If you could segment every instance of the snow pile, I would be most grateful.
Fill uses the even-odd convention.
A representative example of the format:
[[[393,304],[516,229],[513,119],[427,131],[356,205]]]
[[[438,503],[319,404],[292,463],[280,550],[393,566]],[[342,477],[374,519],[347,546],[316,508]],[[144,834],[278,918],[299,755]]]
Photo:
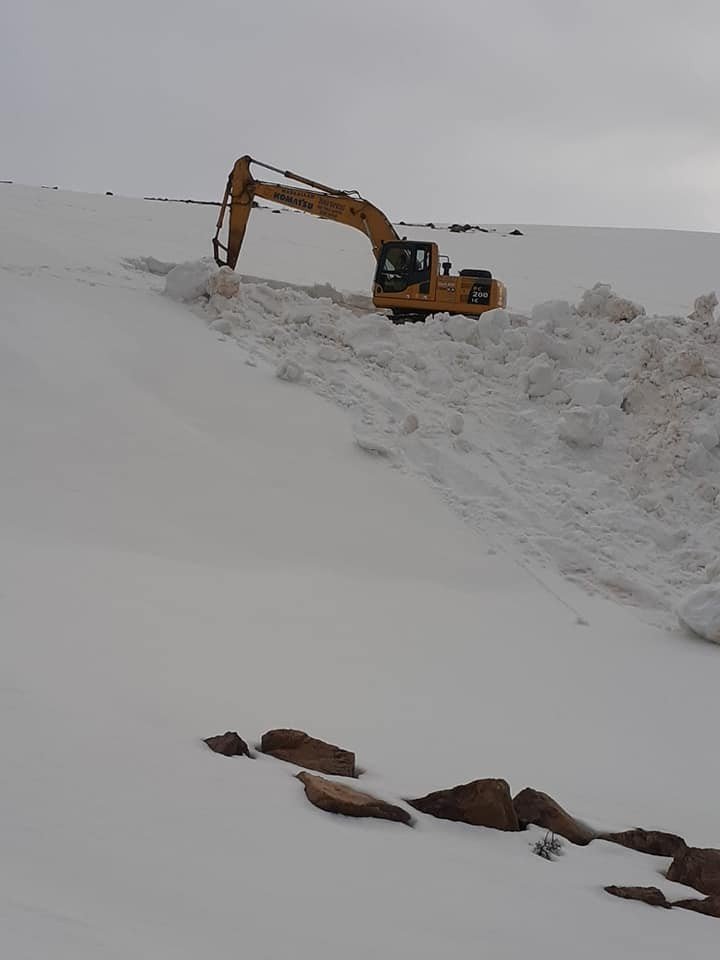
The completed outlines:
[[[203,299],[210,326],[218,335],[235,338],[251,356],[272,362],[282,378],[301,382],[354,412],[356,443],[429,480],[467,521],[485,533],[521,545],[528,558],[553,565],[585,587],[642,606],[668,623],[674,606],[714,558],[720,533],[720,383],[713,373],[720,365],[720,348],[705,320],[647,316],[644,310],[600,283],[583,294],[576,308],[561,299],[538,304],[528,317],[496,309],[477,318],[439,314],[420,324],[396,326],[385,316],[348,309],[327,298],[314,299],[296,289],[243,282],[234,297],[220,297],[216,281],[207,281]],[[175,270],[189,272],[189,283],[174,283],[196,294],[205,267],[191,264]]]
[[[616,294],[610,285],[605,283],[598,283],[590,290],[585,291],[577,307],[577,313],[581,316],[600,318],[606,318],[614,322],[629,322],[636,318],[645,314],[644,307]]]

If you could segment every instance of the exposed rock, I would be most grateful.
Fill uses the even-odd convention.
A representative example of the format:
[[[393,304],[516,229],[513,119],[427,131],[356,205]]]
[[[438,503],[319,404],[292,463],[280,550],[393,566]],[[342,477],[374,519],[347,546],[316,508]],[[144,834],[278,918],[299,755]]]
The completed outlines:
[[[204,742],[215,752],[228,757],[237,756],[244,756],[251,757],[251,754],[245,741],[234,731],[227,731],[225,734],[212,736],[204,739]]]
[[[672,902],[672,907],[678,907],[707,915],[713,917],[720,918],[720,895],[701,899],[689,899]]]
[[[261,743],[262,752],[291,763],[327,774],[352,777],[356,777],[355,762],[355,754],[337,746],[312,737],[302,731],[290,729],[274,729],[264,734]]]
[[[641,901],[652,906],[664,907],[669,909],[671,905],[667,900],[661,890],[656,887],[628,887],[611,885],[604,888],[611,895],[625,899]]]
[[[516,228],[511,231],[510,231],[508,235],[511,236],[524,236],[523,232]]]
[[[301,772],[296,776],[304,785],[307,799],[317,807],[328,812],[347,816],[376,818],[409,824],[412,818],[406,810],[343,784],[339,784],[309,773]]]
[[[563,837],[573,843],[580,845],[586,845],[596,836],[589,828],[577,821],[554,800],[549,795],[530,788],[524,788],[513,800],[513,805],[519,821],[523,827],[532,824],[543,828]]]
[[[445,790],[436,791],[421,798],[407,800],[409,804],[419,811],[440,818],[504,830],[515,831],[519,829],[519,823],[513,807],[509,786],[504,779],[490,779],[477,780]]]
[[[720,850],[689,847],[677,854],[673,860],[667,873],[667,879],[673,881],[691,886],[703,893],[713,896],[720,895]]]
[[[648,831],[641,828],[635,828],[627,831],[603,834],[600,838],[646,854],[668,857],[674,857],[687,848],[686,842],[680,836],[660,831]]]

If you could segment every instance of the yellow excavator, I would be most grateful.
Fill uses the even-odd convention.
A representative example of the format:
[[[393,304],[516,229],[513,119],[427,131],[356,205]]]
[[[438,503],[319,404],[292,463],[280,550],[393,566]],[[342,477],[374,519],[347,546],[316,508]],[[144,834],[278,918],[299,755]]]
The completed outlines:
[[[373,287],[374,306],[389,310],[395,323],[418,320],[439,312],[472,316],[506,305],[506,287],[487,270],[465,269],[456,276],[451,274],[452,265],[447,257],[439,255],[437,243],[401,239],[385,214],[356,192],[333,188],[255,160],[248,155],[237,160],[229,175],[212,243],[216,264],[234,269],[240,253],[250,213],[259,198],[357,228],[369,238],[377,264]],[[304,188],[255,180],[250,169],[251,163],[280,175],[284,178],[302,184]],[[221,243],[220,237],[228,207],[230,211],[227,244]]]

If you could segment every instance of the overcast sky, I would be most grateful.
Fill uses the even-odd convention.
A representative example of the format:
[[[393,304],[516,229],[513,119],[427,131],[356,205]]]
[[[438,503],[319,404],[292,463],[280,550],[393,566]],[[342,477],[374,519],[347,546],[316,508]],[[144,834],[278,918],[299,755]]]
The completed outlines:
[[[341,188],[356,188],[394,219],[641,226],[720,230],[720,1],[712,0],[292,0],[7,0],[0,25],[0,179],[93,191],[217,199],[235,157],[245,153]]]

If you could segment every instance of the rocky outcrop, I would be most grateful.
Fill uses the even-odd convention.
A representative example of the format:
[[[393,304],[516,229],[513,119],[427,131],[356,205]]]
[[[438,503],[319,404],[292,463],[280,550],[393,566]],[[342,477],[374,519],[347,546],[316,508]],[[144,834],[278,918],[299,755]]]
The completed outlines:
[[[519,821],[523,827],[531,824],[536,825],[563,837],[572,843],[580,845],[587,845],[596,835],[583,824],[576,820],[552,798],[546,794],[531,788],[524,788],[513,800],[513,805]]]
[[[667,900],[661,890],[656,887],[647,887],[617,886],[611,885],[604,888],[606,892],[614,896],[625,899],[641,901],[649,905],[661,907],[669,909],[671,905]]]
[[[712,897],[708,897],[704,899],[687,899],[673,902],[671,906],[704,914],[711,917],[720,918],[720,895]]]
[[[406,810],[348,786],[330,781],[322,777],[302,772],[296,776],[304,785],[307,798],[315,806],[325,811],[346,816],[375,818],[410,824],[412,820],[411,815]]]
[[[635,828],[627,831],[602,834],[600,838],[646,854],[667,857],[675,857],[686,849],[687,845],[683,838],[677,835],[660,831],[649,831],[642,828]]]
[[[508,831],[517,831],[519,827],[518,819],[514,810],[509,787],[506,781],[501,779],[480,779],[448,789],[434,792],[423,797],[406,801],[413,807],[422,812],[439,818]]]
[[[235,731],[227,731],[225,734],[212,736],[203,740],[209,748],[215,752],[228,757],[239,756],[252,757],[247,744]]]
[[[720,850],[688,847],[675,856],[666,875],[669,880],[690,886],[701,892],[711,896],[720,895]]]
[[[290,763],[327,774],[351,777],[357,776],[355,765],[355,754],[337,746],[312,737],[302,731],[291,729],[274,729],[264,734],[261,741],[262,752]]]

